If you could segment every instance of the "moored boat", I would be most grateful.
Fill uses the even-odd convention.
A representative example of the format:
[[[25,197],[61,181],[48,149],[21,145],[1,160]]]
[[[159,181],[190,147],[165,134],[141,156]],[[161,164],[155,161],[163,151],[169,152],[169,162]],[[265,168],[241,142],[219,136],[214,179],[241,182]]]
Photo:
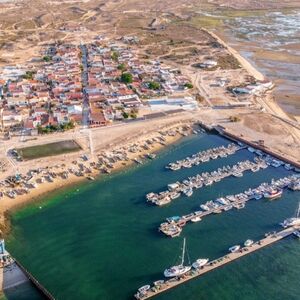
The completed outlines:
[[[200,216],[196,216],[192,218],[191,221],[192,222],[194,223],[199,222],[202,220]]]
[[[234,253],[235,253],[240,250],[240,245],[237,245],[233,246],[229,248],[229,252]]]
[[[283,221],[285,222],[280,223],[281,226],[285,228],[290,227],[296,226],[300,226],[300,201],[298,207],[296,214],[296,216],[291,218],[289,218],[285,220]]]
[[[249,247],[249,246],[253,245],[254,241],[250,239],[249,239],[245,241],[244,245],[245,247]]]
[[[270,191],[269,191],[265,193],[264,192],[264,197],[267,199],[273,200],[274,199],[281,197],[281,196],[283,192],[281,189],[274,189]]]
[[[177,277],[182,276],[191,270],[191,266],[184,266],[185,253],[186,247],[186,241],[184,237],[182,252],[181,258],[181,262],[179,265],[173,266],[169,268],[164,271],[164,276],[167,277]]]
[[[207,258],[203,259],[197,259],[192,265],[193,268],[196,269],[202,268],[202,267],[208,263],[209,259]]]

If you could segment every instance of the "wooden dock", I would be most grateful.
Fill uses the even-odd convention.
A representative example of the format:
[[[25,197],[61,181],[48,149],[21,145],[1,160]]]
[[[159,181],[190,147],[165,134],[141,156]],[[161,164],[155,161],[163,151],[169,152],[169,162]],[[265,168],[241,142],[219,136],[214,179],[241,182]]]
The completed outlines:
[[[241,248],[239,252],[235,253],[229,253],[224,256],[214,260],[209,263],[200,270],[192,270],[186,275],[180,278],[172,279],[166,281],[158,287],[153,288],[146,292],[145,296],[138,298],[139,299],[148,299],[153,297],[188,281],[201,276],[208,272],[223,266],[240,258],[254,252],[283,239],[291,235],[295,230],[300,229],[295,227],[291,227],[278,232],[277,232],[258,241],[251,246],[247,247]]]
[[[226,211],[219,209],[211,209],[213,210],[205,211],[195,211],[189,214],[181,216],[180,219],[180,220],[177,224],[175,221],[175,225],[179,226],[182,228],[188,224],[186,223],[192,223],[191,220],[196,217],[200,217],[201,219],[204,217],[215,214],[220,214],[226,212]],[[245,199],[241,199],[234,202],[235,204],[242,205],[246,205],[248,201],[256,199],[252,196],[253,197],[249,196]],[[282,186],[282,190],[286,189],[288,186],[288,184]],[[230,203],[231,205],[234,203]],[[257,201],[259,200],[254,200]]]

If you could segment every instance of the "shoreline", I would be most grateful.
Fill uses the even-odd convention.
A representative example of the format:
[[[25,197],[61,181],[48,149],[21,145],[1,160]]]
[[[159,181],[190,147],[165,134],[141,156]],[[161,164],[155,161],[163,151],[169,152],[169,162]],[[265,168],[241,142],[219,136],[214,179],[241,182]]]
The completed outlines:
[[[11,214],[23,208],[28,204],[41,201],[43,196],[48,195],[52,193],[78,184],[82,184],[85,182],[92,182],[87,177],[93,176],[97,180],[101,180],[105,176],[109,176],[110,174],[103,174],[97,170],[92,169],[92,172],[83,176],[77,176],[71,173],[67,179],[57,178],[52,182],[47,181],[41,184],[36,189],[31,189],[28,194],[17,196],[14,200],[7,197],[1,199],[2,204],[0,210],[0,226],[1,234],[4,238],[11,232]],[[147,154],[153,154],[162,150],[174,144],[185,136],[176,131],[176,135],[172,136],[167,136],[164,144],[157,143],[151,147],[151,149],[140,151],[137,153],[128,153],[129,160],[117,161],[110,173],[113,174],[123,171],[137,164],[134,159],[138,159],[147,160]],[[164,129],[168,131],[179,130],[183,127],[187,127],[190,135],[192,130],[193,122],[189,123],[183,125],[179,123]],[[146,135],[134,143],[140,144],[150,136]],[[110,152],[113,152],[116,147],[111,148]],[[92,158],[88,162],[94,161],[96,159]],[[65,168],[69,167],[67,163]]]
[[[75,184],[84,182],[84,180],[88,180],[87,175],[100,177],[99,170],[94,170],[90,173],[83,177],[78,177],[71,173],[68,179],[55,179],[54,182],[46,182],[34,189],[28,194],[19,196],[15,199],[11,199],[6,196],[1,202],[5,204],[0,206],[0,228],[3,235],[9,234],[10,228],[10,214],[30,203],[37,201],[44,195],[48,194],[58,189],[59,190]],[[158,126],[150,132],[139,132],[131,137],[129,132],[123,136],[107,142],[107,145],[101,144],[100,149],[96,149],[94,157],[91,160],[100,153],[105,152],[105,146],[109,146],[109,152],[113,153],[115,149],[119,149],[124,146],[128,148],[128,145],[134,143],[141,144],[146,140],[158,134],[157,130],[171,130],[179,126],[183,127],[195,124],[195,118],[202,122],[205,116],[197,113],[192,114],[186,114],[176,121],[172,121],[169,119],[164,119],[165,124]],[[135,164],[133,158],[144,156],[148,153],[153,153],[178,141],[184,135],[177,133],[175,137],[169,136],[164,146],[158,142],[155,146],[148,150],[139,151],[138,153],[129,153],[128,149],[125,150],[129,157],[129,161],[119,161],[115,163],[112,172],[119,172]],[[265,80],[264,75],[254,68],[248,60],[240,55],[238,51],[229,46],[225,41],[214,33],[204,28],[202,29],[213,37],[235,57],[246,71],[258,80]],[[83,146],[83,150],[74,154],[74,153],[56,156],[55,157],[66,165],[65,169],[72,166],[72,160],[77,158],[88,151],[88,147]],[[272,95],[267,94],[262,101],[266,102],[266,98],[270,100],[266,105],[272,111],[276,114],[284,118],[288,117],[275,101],[271,99]],[[35,163],[38,165],[44,158],[39,158],[31,161],[24,162],[23,167],[27,172]],[[212,122],[216,125],[223,126],[217,122]],[[202,123],[213,123],[206,120]],[[118,127],[121,132],[124,127]],[[247,139],[251,142],[250,135]],[[83,139],[83,137],[78,138],[76,139]],[[52,165],[51,168],[57,167]],[[46,139],[46,136],[41,139]],[[38,143],[41,143],[40,138]],[[159,124],[160,120],[156,122]],[[61,169],[55,171],[62,171]],[[274,152],[279,152],[275,150]]]

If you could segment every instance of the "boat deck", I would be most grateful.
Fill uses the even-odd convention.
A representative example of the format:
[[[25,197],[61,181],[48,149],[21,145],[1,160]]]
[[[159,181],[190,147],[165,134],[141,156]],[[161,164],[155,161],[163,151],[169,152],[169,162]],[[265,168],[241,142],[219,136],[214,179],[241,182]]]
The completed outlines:
[[[251,246],[247,247],[241,248],[239,252],[233,253],[229,253],[224,256],[214,260],[199,270],[195,270],[191,271],[183,277],[176,279],[172,279],[167,281],[163,284],[158,287],[160,288],[150,289],[145,296],[137,299],[148,299],[175,287],[188,281],[203,275],[208,272],[212,271],[217,268],[234,261],[242,257],[254,252],[283,239],[291,235],[295,230],[300,229],[295,227],[290,227],[274,234],[266,237],[258,241]]]

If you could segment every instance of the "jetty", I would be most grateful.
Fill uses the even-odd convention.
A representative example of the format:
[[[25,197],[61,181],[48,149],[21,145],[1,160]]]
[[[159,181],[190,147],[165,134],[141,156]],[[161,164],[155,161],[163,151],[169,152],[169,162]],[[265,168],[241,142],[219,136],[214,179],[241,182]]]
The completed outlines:
[[[33,285],[44,299],[55,300],[53,296],[34,276],[18,261],[9,254],[4,248],[4,240],[0,240],[0,255],[1,267],[2,269],[0,273],[0,279],[2,290],[5,291],[18,286],[26,282],[31,282]]]
[[[212,148],[196,153],[181,160],[179,160],[175,162],[170,163],[165,167],[173,171],[179,170],[183,168],[190,168],[198,165],[205,162],[209,162],[210,160],[214,160],[220,158],[224,158],[234,154],[239,150],[243,149],[246,147],[242,147],[234,143],[230,143],[229,145]]]
[[[236,177],[242,177],[244,172],[247,171],[257,172],[261,169],[264,169],[268,167],[268,165],[264,159],[255,156],[254,162],[248,160],[239,162],[232,166],[228,165],[211,172],[205,172],[196,175],[192,177],[189,177],[181,182],[172,183],[168,185],[168,190],[157,193],[150,192],[146,196],[147,201],[151,202],[156,205],[160,206],[165,205],[169,203],[173,200],[179,197],[183,194],[189,197],[193,194],[193,189],[199,189],[205,186],[209,186],[226,178],[231,176]]]
[[[298,175],[292,175],[288,177],[284,177],[277,180],[273,180],[269,183],[264,183],[254,188],[250,188],[242,193],[220,197],[213,201],[208,201],[204,204],[200,205],[201,210],[196,211],[186,215],[167,218],[165,222],[161,223],[158,230],[167,236],[174,237],[179,236],[182,231],[182,229],[188,222],[195,223],[200,222],[205,217],[212,214],[219,214],[230,210],[234,208],[241,209],[245,207],[246,203],[250,200],[259,200],[263,198],[270,199],[280,198],[284,189],[288,188],[294,191],[300,190],[300,176]]]
[[[199,277],[207,273],[225,265],[254,252],[283,239],[291,235],[295,232],[300,228],[295,226],[276,232],[269,234],[264,238],[259,240],[251,245],[247,247],[243,247],[238,251],[233,253],[229,253],[208,263],[200,269],[194,269],[188,272],[183,276],[170,279],[165,281],[161,280],[155,282],[154,286],[150,287],[147,291],[142,292],[138,292],[134,295],[136,299],[148,299],[167,291],[191,280]]]

